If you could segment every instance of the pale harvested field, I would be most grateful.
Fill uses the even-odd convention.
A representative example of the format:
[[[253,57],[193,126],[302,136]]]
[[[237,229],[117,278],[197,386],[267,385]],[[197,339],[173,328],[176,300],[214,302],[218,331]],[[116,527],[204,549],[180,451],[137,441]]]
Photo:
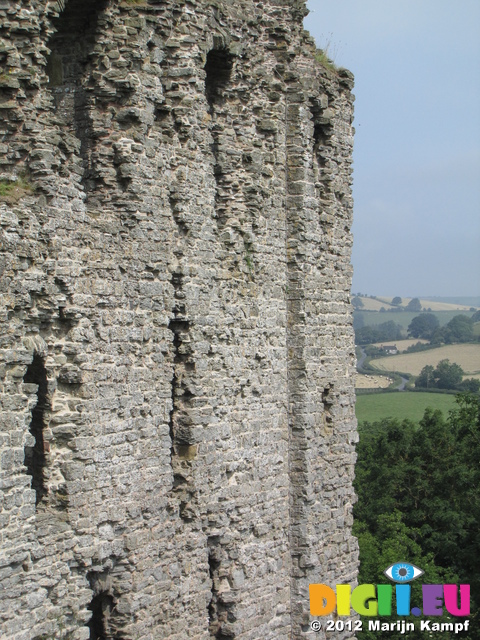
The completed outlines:
[[[392,297],[386,296],[379,296],[375,298],[364,297],[362,296],[359,298],[362,300],[363,306],[360,310],[367,311],[379,311],[382,307],[386,310],[400,308],[391,305]],[[462,305],[424,300],[420,299],[420,302],[423,308],[433,311],[459,311],[459,313],[469,311],[470,307]],[[402,303],[399,307],[405,309],[412,298],[402,298]]]
[[[373,375],[369,375],[357,374],[356,376],[355,387],[358,389],[375,389],[386,388],[394,381],[390,377]]]
[[[374,299],[366,297],[361,297],[362,302],[364,306],[359,310],[370,311],[379,311],[383,307],[386,309],[393,308],[391,304],[385,302],[378,299]],[[386,320],[381,319],[379,322],[387,321],[389,318],[384,319]],[[391,298],[388,300],[391,301]]]
[[[401,352],[406,350],[410,346],[418,343],[427,344],[429,340],[417,339],[407,339],[409,340],[387,341],[382,342],[378,343],[375,343],[374,346],[381,347],[384,345],[396,345],[398,350]]]
[[[432,301],[420,299],[422,307],[436,311],[450,310],[469,311],[470,307],[463,305]],[[391,304],[392,297],[383,297],[378,296],[377,300],[383,302],[378,306],[382,306],[385,303]],[[400,306],[406,307],[412,298],[402,298],[402,305]],[[365,300],[363,297],[362,300],[365,305]]]
[[[475,373],[480,373],[480,344],[460,344],[458,345],[449,345],[428,351],[406,354],[401,354],[372,360],[370,364],[375,368],[385,371],[397,371],[409,373],[413,375],[418,375],[424,366],[429,365],[436,366],[441,360],[446,359],[460,365],[469,377]]]

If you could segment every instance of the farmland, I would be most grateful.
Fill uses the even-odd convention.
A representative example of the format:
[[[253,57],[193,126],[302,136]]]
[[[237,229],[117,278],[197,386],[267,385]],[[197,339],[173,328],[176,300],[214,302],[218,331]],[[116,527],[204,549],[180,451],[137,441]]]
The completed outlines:
[[[362,310],[369,311],[379,311],[383,308],[384,311],[399,311],[403,312],[408,304],[413,299],[409,298],[403,298],[401,305],[392,305],[392,296],[356,296],[361,302],[362,306]],[[456,314],[469,312],[471,307],[469,305],[435,300],[421,299],[419,301],[423,309],[434,312],[443,311],[450,311]]]
[[[370,365],[375,368],[384,371],[393,371],[407,373],[417,376],[425,365],[429,365],[436,366],[442,359],[447,359],[461,366],[465,373],[469,376],[480,373],[480,344],[469,344],[463,344],[447,345],[434,349],[413,353],[395,355],[377,359],[371,361]]]
[[[388,342],[394,343],[400,353],[401,352],[406,351],[410,346],[418,344],[418,343],[423,344],[428,344],[428,340],[418,339],[407,339],[403,340],[399,340],[390,341]],[[381,347],[387,343],[385,342],[378,343],[374,343],[373,346]]]
[[[413,319],[419,315],[419,312],[399,311],[386,312],[366,311],[360,310],[354,312],[354,326],[357,327],[375,325],[389,321],[393,321],[398,324],[406,331]],[[438,318],[440,326],[444,326],[454,317],[460,314],[470,317],[473,315],[473,312],[456,310],[443,310],[431,312]]]
[[[362,297],[363,308],[354,311],[354,324],[359,341],[372,337],[381,335],[385,323],[394,326],[392,330],[385,328],[384,335],[396,335],[395,339],[385,338],[382,343],[372,345],[380,348],[386,345],[395,345],[398,350],[396,355],[383,355],[380,351],[371,350],[361,341],[362,347],[357,347],[357,355],[361,368],[362,374],[358,373],[356,379],[357,401],[356,412],[359,423],[377,421],[387,417],[406,418],[416,421],[420,420],[427,406],[444,411],[454,407],[455,394],[441,393],[414,392],[407,389],[415,383],[413,379],[409,382],[403,381],[405,391],[399,393],[395,391],[386,391],[386,387],[400,388],[401,375],[417,377],[427,364],[435,368],[441,360],[447,360],[460,366],[464,372],[464,378],[480,378],[480,342],[458,342],[430,348],[428,340],[414,339],[406,339],[407,329],[411,322],[423,312],[403,311],[410,299],[402,299],[402,308],[391,306],[391,298],[372,298]],[[429,308],[429,313],[435,315],[441,327],[445,326],[456,316],[463,315],[469,317],[473,315],[472,307],[460,304],[461,299],[447,302],[421,300],[422,308]],[[426,348],[407,353],[407,349],[418,343],[424,344]],[[378,330],[369,332],[360,328],[377,324]],[[474,325],[474,332],[479,333],[480,322]],[[401,325],[402,331],[398,332],[393,324]],[[379,311],[379,305],[383,305],[384,309]]]
[[[394,392],[390,393],[377,393],[358,396],[356,402],[356,414],[359,425],[366,421],[375,422],[391,416],[400,420],[407,419],[418,422],[423,416],[424,412],[427,407],[440,410],[446,415],[455,405],[455,395],[417,392]]]
[[[470,307],[466,305],[449,303],[424,299],[420,299],[421,306],[432,311],[451,311],[456,310],[457,313],[462,313],[466,311],[469,311]],[[388,306],[392,306],[391,303],[392,298],[388,297],[382,297],[378,296],[375,298],[385,306],[385,303],[388,303]],[[406,306],[413,299],[409,298],[402,298],[402,306]],[[364,301],[363,297],[361,301]]]
[[[357,373],[356,377],[355,384],[356,389],[375,389],[386,388],[392,384],[393,380],[390,376],[370,375],[365,375]]]

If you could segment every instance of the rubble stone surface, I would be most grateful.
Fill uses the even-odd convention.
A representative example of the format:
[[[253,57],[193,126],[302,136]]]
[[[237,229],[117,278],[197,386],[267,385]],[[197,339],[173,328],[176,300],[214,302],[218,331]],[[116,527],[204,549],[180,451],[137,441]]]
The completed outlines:
[[[358,544],[351,534],[356,431],[354,411],[354,348],[350,300],[352,108],[353,77],[347,70],[325,68],[316,61],[314,43],[301,24],[306,11],[304,0],[0,0],[0,328],[0,636],[6,640],[168,639],[281,640],[326,636],[310,630],[308,584],[355,583]]]

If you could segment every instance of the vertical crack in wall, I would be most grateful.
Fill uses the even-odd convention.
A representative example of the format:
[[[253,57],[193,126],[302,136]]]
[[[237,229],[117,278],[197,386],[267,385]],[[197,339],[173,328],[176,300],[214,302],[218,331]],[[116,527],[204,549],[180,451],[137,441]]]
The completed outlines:
[[[289,439],[290,528],[291,578],[291,603],[301,602],[301,581],[306,578],[306,565],[304,557],[308,549],[307,517],[304,496],[304,489],[309,481],[306,457],[309,446],[307,439],[304,413],[307,370],[304,357],[305,343],[305,307],[303,239],[302,239],[304,208],[304,180],[305,162],[301,126],[300,105],[295,102],[295,84],[287,92],[286,134],[287,170],[286,183],[286,242],[287,264],[287,367]],[[292,605],[292,637],[296,637],[302,618],[298,619],[297,606]]]
[[[25,456],[24,463],[27,468],[27,472],[32,476],[32,487],[36,492],[36,505],[40,503],[48,491],[45,475],[45,471],[47,462],[46,458],[47,444],[44,439],[44,430],[45,426],[44,415],[47,408],[47,394],[48,386],[47,375],[44,360],[40,355],[34,354],[33,361],[27,368],[23,381],[27,383],[38,385],[37,396],[37,402],[32,411],[32,418],[29,429],[35,440],[34,446],[25,446]]]
[[[188,226],[183,214],[184,214],[184,205],[180,198],[173,192],[169,195],[169,202],[171,211],[175,221],[180,237],[185,237],[188,233]]]
[[[314,128],[313,135],[313,175],[315,187],[315,192],[323,232],[328,243],[332,240],[334,217],[331,211],[335,201],[336,195],[333,188],[333,181],[336,170],[336,163],[333,155],[335,151],[332,147],[333,125],[332,121],[333,115],[333,109],[329,106],[329,99],[327,95],[323,94],[310,101],[310,110],[312,115]]]
[[[221,585],[221,581],[227,579],[226,576],[222,576],[222,555],[226,553],[223,549],[218,536],[212,536],[207,539],[209,572],[211,583],[211,599],[208,605],[209,629],[210,637],[219,640],[234,640],[235,634],[226,628],[228,624],[234,622],[235,618],[233,609],[234,605],[234,601],[229,598],[229,589],[222,592]]]
[[[332,427],[333,423],[332,408],[334,403],[333,392],[334,387],[333,383],[325,387],[322,393],[323,415],[324,425],[327,427]]]
[[[312,473],[316,473],[310,454],[313,436],[310,407],[321,401],[323,425],[330,430],[332,426],[333,384],[327,384],[318,392],[321,398],[314,397],[315,389],[311,384],[307,363],[311,362],[307,337],[308,314],[307,309],[308,294],[306,278],[309,277],[308,250],[305,238],[305,229],[313,225],[321,227],[322,234],[318,239],[326,256],[333,231],[332,196],[332,183],[335,167],[331,152],[333,110],[328,108],[328,96],[321,95],[311,101],[313,131],[309,133],[309,125],[302,114],[304,96],[301,83],[292,80],[287,91],[286,139],[287,169],[286,187],[287,193],[286,209],[287,227],[286,249],[287,253],[287,376],[289,409],[290,537],[292,568],[291,578],[292,626],[292,638],[309,631],[308,594],[309,576],[316,553],[312,546],[312,528],[315,524],[305,488],[312,485]],[[313,208],[309,201],[311,195],[308,187],[314,179],[316,202]],[[312,142],[309,149],[305,142],[306,138]]]
[[[307,124],[302,116],[303,98],[301,83],[290,82],[287,92],[286,137],[287,171],[286,186],[287,194],[286,214],[287,222],[287,368],[289,419],[290,529],[290,538],[292,565],[291,583],[292,619],[292,637],[309,630],[308,600],[308,578],[312,563],[312,550],[311,529],[314,524],[312,520],[311,505],[304,489],[312,484],[312,465],[309,454],[312,444],[311,406],[317,402],[311,383],[307,365],[311,358],[306,351],[309,347],[307,340],[308,323],[306,278],[310,275],[306,249],[305,228],[318,223],[314,218],[316,212],[308,202],[310,195],[308,184],[314,179],[316,200],[319,204],[321,229],[329,236],[328,225],[334,223],[330,214],[323,209],[322,197],[328,200],[330,173],[327,167],[330,161],[328,147],[332,134],[331,120],[333,113],[328,113],[328,99],[324,94],[312,100],[313,134],[310,138],[312,146],[308,148],[304,142],[308,137]],[[327,427],[331,427],[333,421],[331,413],[333,385],[327,384],[321,393],[323,423]]]
[[[171,441],[171,462],[174,478],[172,491],[178,500],[180,517],[186,521],[194,520],[196,514],[197,500],[197,493],[194,482],[192,462],[196,456],[197,448],[190,411],[192,401],[194,397],[189,380],[189,374],[195,370],[192,351],[190,331],[191,326],[186,314],[183,281],[184,277],[181,272],[174,272],[171,281],[174,288],[174,317],[168,325],[173,334],[173,348],[174,352],[173,363],[174,370],[171,383],[171,393],[172,407],[169,418],[169,429]]]

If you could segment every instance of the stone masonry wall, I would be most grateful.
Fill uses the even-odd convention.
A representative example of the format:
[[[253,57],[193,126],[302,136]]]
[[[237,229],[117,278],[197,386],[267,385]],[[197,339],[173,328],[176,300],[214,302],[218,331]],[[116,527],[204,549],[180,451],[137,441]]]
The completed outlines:
[[[351,535],[356,428],[354,413],[354,352],[350,302],[352,77],[346,70],[328,70],[315,61],[315,44],[301,26],[306,10],[304,0],[46,0],[0,0],[0,302],[0,636],[6,640],[166,639],[281,640],[323,636],[310,631],[308,583],[355,582],[358,546]]]

